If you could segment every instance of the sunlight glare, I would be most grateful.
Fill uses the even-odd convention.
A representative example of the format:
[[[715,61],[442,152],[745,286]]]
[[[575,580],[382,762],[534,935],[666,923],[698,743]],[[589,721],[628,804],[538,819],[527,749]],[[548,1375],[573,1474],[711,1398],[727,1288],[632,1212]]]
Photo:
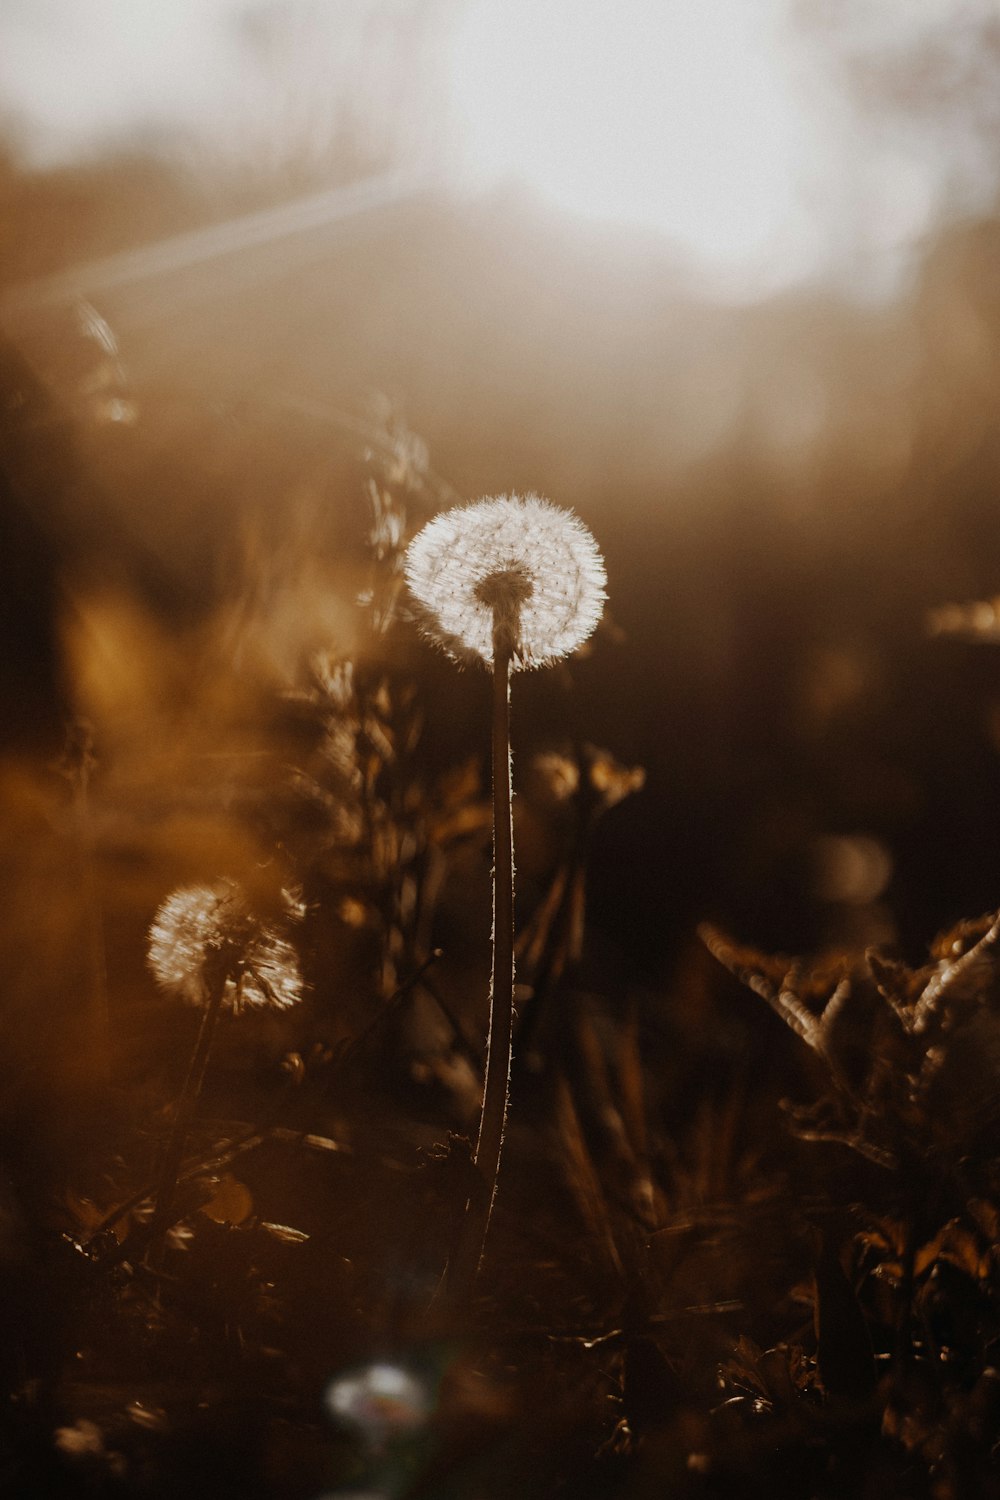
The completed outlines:
[[[474,189],[516,179],[574,214],[661,230],[689,251],[725,267],[769,254],[778,241],[795,239],[805,125],[781,31],[783,0],[715,0],[711,5],[644,0],[623,0],[614,7],[568,0],[509,0],[501,7],[484,0],[469,0],[456,29],[451,72],[467,180]]]

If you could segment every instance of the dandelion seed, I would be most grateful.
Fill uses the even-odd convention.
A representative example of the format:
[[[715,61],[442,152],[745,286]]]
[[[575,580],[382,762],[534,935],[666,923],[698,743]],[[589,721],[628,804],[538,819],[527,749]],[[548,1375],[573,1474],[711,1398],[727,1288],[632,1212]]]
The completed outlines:
[[[535,495],[489,498],[439,514],[412,540],[406,555],[404,576],[419,606],[424,630],[458,661],[475,655],[491,666],[494,660],[494,626],[498,610],[503,613],[515,669],[544,666],[574,651],[588,638],[599,621],[605,600],[606,574],[600,552],[590,532],[574,514]]]
[[[222,1006],[236,1012],[246,1008],[287,1009],[302,1000],[302,980],[294,947],[274,928],[255,918],[239,885],[226,879],[213,885],[180,888],[162,903],[150,928],[148,958],[149,966],[162,989],[195,1007],[207,1004],[213,982],[223,982]],[[293,895],[284,892],[285,911],[289,920],[296,920],[302,908]]]

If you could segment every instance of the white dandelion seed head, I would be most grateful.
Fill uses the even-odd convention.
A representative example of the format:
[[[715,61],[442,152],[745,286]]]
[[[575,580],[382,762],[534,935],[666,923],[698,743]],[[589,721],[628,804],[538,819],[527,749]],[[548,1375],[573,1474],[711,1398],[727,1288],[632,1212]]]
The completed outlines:
[[[405,557],[405,580],[419,606],[422,626],[457,661],[476,656],[492,666],[494,654],[494,617],[508,631],[515,669],[547,665],[577,649],[589,637],[600,619],[606,594],[606,574],[601,554],[589,530],[574,514],[534,494],[488,498],[443,512],[429,522],[410,544]]]
[[[203,1006],[208,1002],[212,983],[224,980],[223,1006],[236,1012],[246,1008],[286,1009],[301,1001],[303,984],[295,948],[278,929],[257,919],[238,884],[223,879],[210,886],[181,887],[169,896],[159,907],[149,932],[148,965],[162,989],[191,1005]],[[295,893],[282,893],[287,920],[299,920],[303,907]]]

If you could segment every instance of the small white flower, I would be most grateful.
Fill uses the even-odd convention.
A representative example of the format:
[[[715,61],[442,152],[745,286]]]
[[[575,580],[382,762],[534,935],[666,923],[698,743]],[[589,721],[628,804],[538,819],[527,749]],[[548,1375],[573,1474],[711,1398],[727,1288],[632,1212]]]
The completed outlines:
[[[181,887],[162,903],[150,928],[148,964],[163,989],[192,1005],[206,1005],[213,980],[225,980],[223,1004],[237,1013],[245,1007],[287,1009],[302,999],[302,980],[295,948],[273,927],[262,923],[252,912],[237,883],[223,879],[212,886]],[[285,909],[289,920],[298,919],[302,904],[286,892]]]
[[[431,520],[408,546],[405,562],[406,581],[419,606],[424,630],[458,661],[476,655],[489,665],[493,663],[495,617],[508,630],[515,669],[546,665],[572,652],[588,638],[599,621],[605,598],[606,574],[601,554],[590,532],[574,514],[535,495],[490,498],[446,511]]]

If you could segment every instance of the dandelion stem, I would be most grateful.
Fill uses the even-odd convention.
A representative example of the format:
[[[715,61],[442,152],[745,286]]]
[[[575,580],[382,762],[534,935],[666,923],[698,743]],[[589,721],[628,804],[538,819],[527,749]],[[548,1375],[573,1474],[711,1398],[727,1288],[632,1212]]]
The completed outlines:
[[[913,1308],[916,1266],[917,1230],[914,1211],[904,1215],[902,1221],[903,1245],[899,1289],[897,1321],[895,1335],[895,1368],[897,1384],[904,1380],[913,1360]]]
[[[201,1090],[209,1055],[229,976],[222,972],[215,977],[204,1009],[196,1043],[176,1106],[174,1122],[163,1157],[155,1196],[154,1233],[168,1224],[187,1137]]]
[[[475,1162],[491,1189],[490,1206],[495,1192],[507,1112],[512,1040],[514,966],[514,884],[510,726],[510,649],[501,649],[495,655],[493,681],[492,767],[494,844],[494,906],[491,1002],[482,1117]]]
[[[494,640],[492,705],[493,865],[493,939],[491,997],[480,1129],[474,1159],[481,1192],[468,1202],[461,1235],[448,1274],[449,1292],[459,1297],[471,1290],[480,1265],[496,1192],[509,1098],[513,1026],[514,945],[514,884],[510,734],[510,683],[512,652],[509,620],[501,622],[499,609],[494,612]]]

